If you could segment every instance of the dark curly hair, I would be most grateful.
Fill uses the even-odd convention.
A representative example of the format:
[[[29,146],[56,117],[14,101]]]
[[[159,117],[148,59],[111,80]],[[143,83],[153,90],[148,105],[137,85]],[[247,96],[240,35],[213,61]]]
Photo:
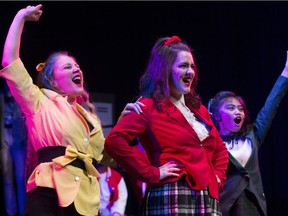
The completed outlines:
[[[208,109],[210,113],[211,111],[211,118],[214,124],[218,130],[220,129],[219,126],[218,120],[216,119],[219,119],[219,109],[223,102],[229,98],[233,98],[237,99],[240,103],[242,105],[245,116],[244,122],[239,132],[236,134],[235,135],[239,138],[243,137],[247,132],[251,125],[250,119],[249,112],[246,105],[245,101],[243,97],[238,95],[231,91],[221,91],[217,93],[214,98],[210,99],[210,100],[208,103]]]

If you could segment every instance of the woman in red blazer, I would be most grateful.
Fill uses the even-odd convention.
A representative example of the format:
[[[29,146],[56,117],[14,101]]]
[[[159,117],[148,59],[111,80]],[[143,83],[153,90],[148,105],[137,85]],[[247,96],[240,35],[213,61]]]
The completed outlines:
[[[107,136],[105,143],[105,147],[108,153],[128,172],[141,180],[149,183],[149,187],[143,200],[142,205],[141,215],[221,215],[219,210],[218,197],[219,188],[223,187],[226,177],[225,172],[227,168],[228,158],[227,150],[214,125],[206,108],[202,105],[201,100],[195,90],[197,85],[198,78],[197,69],[191,48],[178,37],[174,36],[159,39],[153,47],[147,69],[140,79],[140,89],[142,98],[138,101],[142,111],[139,115],[135,111],[123,117]],[[148,157],[143,157],[138,148],[128,144],[138,136],[146,152]]]

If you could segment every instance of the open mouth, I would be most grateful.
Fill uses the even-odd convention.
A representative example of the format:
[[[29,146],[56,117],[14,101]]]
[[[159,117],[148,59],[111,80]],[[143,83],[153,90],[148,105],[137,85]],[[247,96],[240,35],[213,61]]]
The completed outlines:
[[[80,85],[82,80],[81,79],[80,75],[77,75],[73,77],[72,80],[75,84]]]
[[[188,78],[184,78],[182,79],[186,86],[190,85],[190,80],[192,79]]]
[[[238,124],[241,122],[242,118],[239,116],[240,117],[236,117],[234,120],[235,123]]]

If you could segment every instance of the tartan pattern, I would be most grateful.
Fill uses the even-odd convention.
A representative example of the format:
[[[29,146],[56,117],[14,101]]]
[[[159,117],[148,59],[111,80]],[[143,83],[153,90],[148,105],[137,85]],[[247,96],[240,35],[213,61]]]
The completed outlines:
[[[190,188],[184,179],[181,179],[180,181],[168,183],[156,188],[152,188],[148,190],[142,203],[141,215],[146,216],[155,215],[153,216],[161,215],[182,216],[186,215],[193,216],[221,216],[219,208],[219,201],[209,196],[207,188],[203,190],[197,191]]]

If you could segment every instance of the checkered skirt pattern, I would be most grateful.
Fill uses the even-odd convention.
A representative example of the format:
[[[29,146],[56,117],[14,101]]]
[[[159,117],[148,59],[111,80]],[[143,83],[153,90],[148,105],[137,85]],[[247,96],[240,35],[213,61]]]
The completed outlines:
[[[209,196],[207,188],[203,190],[197,191],[190,188],[185,180],[183,178],[176,182],[168,183],[156,188],[152,188],[148,190],[142,203],[141,211],[141,215],[146,216],[158,216],[162,215],[169,216],[167,215],[180,216],[221,216],[219,208],[219,201]]]

